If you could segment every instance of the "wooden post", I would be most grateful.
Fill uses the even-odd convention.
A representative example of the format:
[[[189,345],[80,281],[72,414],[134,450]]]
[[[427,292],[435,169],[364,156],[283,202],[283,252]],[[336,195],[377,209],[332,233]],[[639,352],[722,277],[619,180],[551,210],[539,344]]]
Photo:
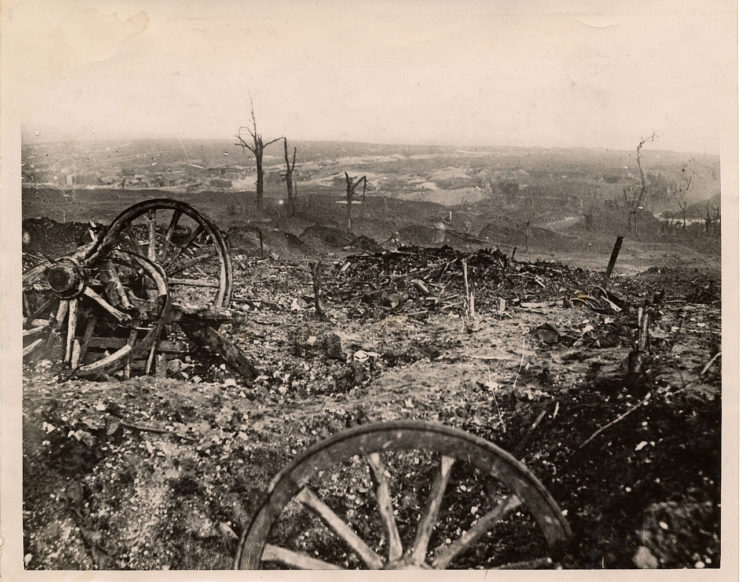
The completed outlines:
[[[620,252],[623,240],[623,235],[619,235],[616,239],[612,252],[605,275],[605,281],[609,280]]]
[[[319,269],[321,265],[320,261],[310,264],[312,275],[315,309],[318,318],[323,319],[325,316],[324,309],[321,297],[322,293],[321,288],[320,274]]]

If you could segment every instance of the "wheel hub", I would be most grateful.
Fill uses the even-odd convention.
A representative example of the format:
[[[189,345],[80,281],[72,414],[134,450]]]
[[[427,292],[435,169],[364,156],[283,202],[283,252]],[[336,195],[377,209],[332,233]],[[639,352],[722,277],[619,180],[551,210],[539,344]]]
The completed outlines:
[[[47,276],[47,282],[54,293],[59,297],[65,299],[70,299],[81,294],[85,286],[85,279],[83,270],[80,263],[68,257],[59,260],[48,269]]]

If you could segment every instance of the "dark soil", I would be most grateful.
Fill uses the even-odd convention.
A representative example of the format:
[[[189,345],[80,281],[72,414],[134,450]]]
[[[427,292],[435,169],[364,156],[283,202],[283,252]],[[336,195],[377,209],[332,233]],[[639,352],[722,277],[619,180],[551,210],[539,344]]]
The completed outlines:
[[[57,382],[58,362],[52,358],[27,363],[24,378],[24,551],[29,569],[230,569],[238,539],[274,474],[309,445],[359,423],[415,418],[447,424],[485,438],[516,454],[551,492],[572,527],[575,538],[562,564],[567,568],[718,567],[720,562],[721,358],[705,369],[721,345],[719,274],[699,265],[653,269],[634,277],[616,277],[607,287],[600,273],[552,262],[520,261],[495,249],[463,253],[450,248],[403,248],[390,253],[326,227],[309,229],[306,238],[264,228],[262,258],[256,229],[238,226],[228,232],[234,258],[234,308],[251,315],[249,322],[220,328],[254,361],[260,375],[252,382],[233,375],[218,359],[184,359],[167,377]],[[84,223],[59,225],[42,219],[23,223],[31,234],[31,251],[57,257],[88,230]],[[455,533],[468,526],[476,513],[458,489],[452,491],[439,531]],[[651,313],[651,347],[639,372],[628,373],[627,362],[637,337],[637,309]],[[296,515],[283,532],[285,538],[310,531],[300,541],[339,549],[307,513]],[[326,318],[316,317],[309,261],[330,249],[344,257],[333,263],[325,257],[322,272]],[[339,510],[353,485],[328,485],[325,500]],[[465,316],[463,262],[477,302],[475,318]],[[376,507],[364,501],[353,506],[357,522],[377,524]],[[474,549],[457,567],[485,566],[484,554]],[[520,539],[526,531],[504,525],[505,538]],[[501,547],[502,561],[519,559],[516,549]],[[409,501],[399,520],[413,520],[412,515]],[[368,254],[353,254],[352,245],[365,245]],[[405,500],[401,484],[393,493],[399,501]]]

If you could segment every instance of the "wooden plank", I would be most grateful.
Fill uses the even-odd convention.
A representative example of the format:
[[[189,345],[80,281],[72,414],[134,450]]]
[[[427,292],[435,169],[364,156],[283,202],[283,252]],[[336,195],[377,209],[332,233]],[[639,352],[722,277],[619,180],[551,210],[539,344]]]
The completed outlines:
[[[125,338],[109,337],[91,337],[89,341],[88,347],[92,349],[117,349],[126,345],[127,341]],[[162,340],[156,343],[156,351],[171,354],[186,354],[190,352],[189,343],[170,340]]]
[[[70,299],[69,304],[67,324],[67,330],[65,346],[65,351],[64,362],[68,364],[71,360],[72,354],[72,344],[75,336],[77,321],[77,317],[78,299]]]

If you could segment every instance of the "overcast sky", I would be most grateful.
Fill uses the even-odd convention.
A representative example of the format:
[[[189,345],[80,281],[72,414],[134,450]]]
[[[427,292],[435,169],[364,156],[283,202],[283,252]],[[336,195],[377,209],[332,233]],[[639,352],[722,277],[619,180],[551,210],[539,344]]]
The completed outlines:
[[[640,137],[657,132],[656,149],[718,153],[719,134],[727,120],[719,113],[735,102],[736,4],[728,0],[583,2],[408,0],[384,1],[203,1],[163,0],[87,1],[29,0],[19,3],[5,2],[3,48],[12,53],[12,63],[4,62],[3,82],[12,81],[25,128],[45,138],[118,138],[162,136],[221,138],[228,140],[249,118],[249,93],[253,96],[259,127],[266,138],[321,139],[391,143],[634,148]]]

